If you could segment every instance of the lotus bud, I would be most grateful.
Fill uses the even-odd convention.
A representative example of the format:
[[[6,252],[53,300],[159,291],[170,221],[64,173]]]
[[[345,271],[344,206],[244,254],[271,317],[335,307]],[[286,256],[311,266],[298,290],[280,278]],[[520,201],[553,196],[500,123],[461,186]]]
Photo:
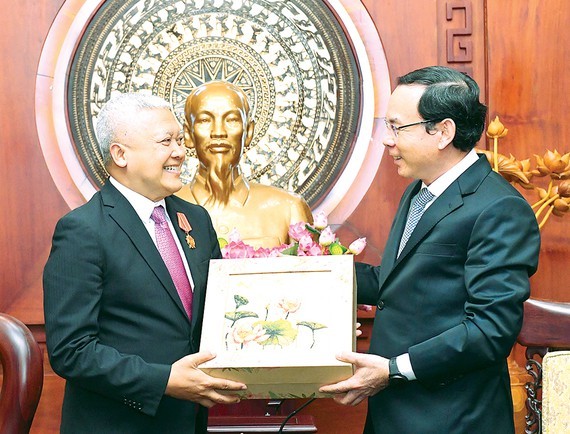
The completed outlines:
[[[361,253],[363,251],[367,244],[366,239],[365,237],[357,239],[350,244],[348,249],[351,254],[357,255]]]
[[[322,211],[313,215],[314,220],[313,224],[316,229],[321,230],[328,226],[328,222],[327,218],[325,215],[323,211]]]
[[[568,198],[570,197],[570,181],[566,180],[563,181],[562,180],[558,186],[558,192],[559,196],[563,197]]]
[[[561,213],[563,213],[567,212],[570,208],[570,206],[565,200],[561,199],[558,199],[554,201],[553,206],[555,209]]]
[[[493,138],[500,138],[506,136],[508,132],[508,129],[504,127],[504,125],[500,122],[499,117],[500,116],[496,116],[495,118],[489,125],[486,133],[488,137]]]
[[[322,230],[322,231],[319,237],[319,244],[326,247],[333,243],[335,240],[336,236],[328,226]]]
[[[545,199],[547,195],[547,191],[544,189],[539,187],[538,186],[536,190],[538,195],[541,200]]]

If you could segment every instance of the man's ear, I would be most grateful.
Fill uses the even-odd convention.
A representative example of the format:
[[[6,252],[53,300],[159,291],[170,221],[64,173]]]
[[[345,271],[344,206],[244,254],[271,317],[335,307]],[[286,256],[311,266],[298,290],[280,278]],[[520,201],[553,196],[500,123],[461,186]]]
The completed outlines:
[[[126,167],[127,163],[127,160],[124,147],[118,143],[112,143],[109,150],[111,158],[115,165],[122,168]]]
[[[244,147],[248,147],[252,140],[254,132],[255,125],[255,121],[254,120],[250,120],[247,126],[246,131],[246,135],[244,143]]]
[[[450,118],[446,118],[440,122],[442,135],[438,144],[438,149],[442,150],[447,147],[451,143],[452,143],[455,136],[456,130],[456,125],[454,121]]]
[[[186,147],[190,149],[191,149],[195,148],[194,141],[193,143],[192,136],[188,122],[189,121],[186,121],[183,126],[184,136],[184,142]]]

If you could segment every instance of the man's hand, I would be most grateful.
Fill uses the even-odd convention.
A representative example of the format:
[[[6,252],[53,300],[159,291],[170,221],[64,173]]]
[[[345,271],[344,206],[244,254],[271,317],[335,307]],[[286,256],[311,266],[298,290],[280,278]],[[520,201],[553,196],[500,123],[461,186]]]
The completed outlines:
[[[230,394],[220,393],[219,390],[230,391],[241,391],[247,388],[245,384],[228,380],[212,377],[197,369],[199,365],[215,358],[215,355],[209,352],[198,352],[184,357],[173,363],[167,385],[165,394],[172,397],[180,399],[193,401],[209,408],[218,403],[230,404],[240,402],[240,397],[236,394]]]
[[[355,336],[358,337],[362,335],[362,331],[360,330],[361,324],[362,323],[356,322]]]
[[[350,352],[345,352],[338,355],[337,359],[341,361],[353,364],[355,369],[354,375],[348,379],[335,384],[323,386],[319,390],[320,392],[337,394],[333,399],[341,404],[354,406],[388,386],[388,364],[389,360],[380,356]]]

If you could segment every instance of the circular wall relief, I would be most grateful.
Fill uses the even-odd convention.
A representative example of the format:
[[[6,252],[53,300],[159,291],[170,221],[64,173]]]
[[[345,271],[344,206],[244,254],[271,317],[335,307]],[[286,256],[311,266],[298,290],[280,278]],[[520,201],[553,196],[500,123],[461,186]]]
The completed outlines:
[[[313,208],[325,206],[330,212],[341,199],[338,190],[347,190],[358,175],[342,173],[348,168],[354,172],[353,158],[363,161],[374,132],[374,111],[379,105],[377,92],[369,92],[374,86],[366,47],[345,9],[338,1],[306,0],[167,0],[152,2],[138,0],[76,1],[67,1],[48,36],[38,71],[36,106],[50,95],[53,120],[45,110],[38,110],[38,129],[46,160],[53,158],[46,151],[55,141],[72,179],[86,199],[103,184],[107,176],[95,138],[94,125],[102,105],[116,92],[149,92],[165,98],[171,105],[180,122],[184,121],[183,105],[188,94],[198,85],[216,79],[228,80],[242,87],[248,96],[256,124],[254,138],[241,160],[242,169],[248,178],[262,183],[275,185],[301,194]],[[189,152],[183,177],[190,180],[197,165],[196,156]],[[66,125],[55,117],[62,108]],[[46,56],[58,56],[55,65]],[[335,199],[328,198],[334,191]]]

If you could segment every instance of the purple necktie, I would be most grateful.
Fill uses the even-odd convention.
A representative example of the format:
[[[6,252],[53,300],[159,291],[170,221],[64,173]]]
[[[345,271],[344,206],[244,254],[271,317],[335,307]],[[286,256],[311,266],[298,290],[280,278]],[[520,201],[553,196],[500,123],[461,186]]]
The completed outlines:
[[[165,211],[162,206],[156,206],[152,213],[151,218],[155,223],[155,231],[157,246],[160,253],[169,271],[178,293],[189,318],[191,318],[193,293],[181,256],[166,220]]]

